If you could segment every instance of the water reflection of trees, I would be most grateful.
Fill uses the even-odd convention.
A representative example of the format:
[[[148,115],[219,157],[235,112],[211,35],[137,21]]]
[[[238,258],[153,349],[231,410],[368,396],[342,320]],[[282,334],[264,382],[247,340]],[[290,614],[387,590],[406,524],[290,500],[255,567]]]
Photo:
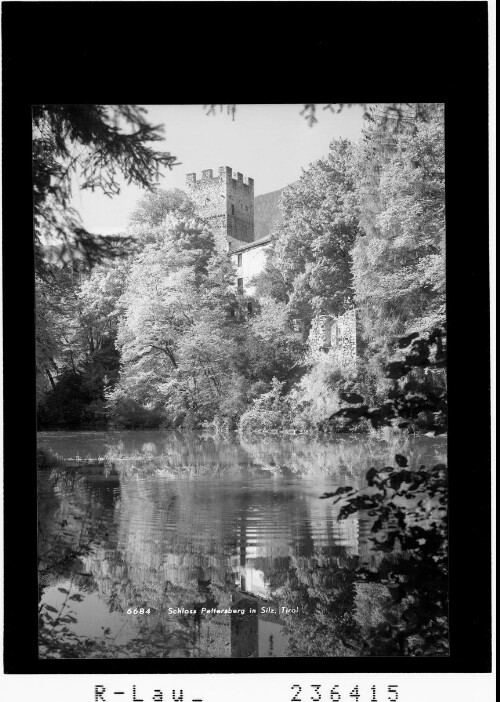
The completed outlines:
[[[172,467],[178,462],[179,471],[199,470],[200,466],[181,463],[193,454],[188,451],[164,464],[163,459],[117,462],[112,475],[61,472],[46,491],[39,514],[46,551],[41,556],[46,568],[55,553],[74,553],[57,572],[86,582],[73,581],[78,592],[95,590],[110,612],[125,613],[129,607],[150,607],[155,614],[137,619],[129,639],[118,647],[106,634],[90,648],[78,643],[67,621],[65,632],[67,646],[58,650],[62,655],[103,656],[127,655],[224,657],[257,655],[259,622],[254,618],[241,620],[223,615],[208,618],[169,615],[168,608],[226,607],[248,593],[271,599],[276,605],[299,609],[299,613],[282,615],[283,633],[288,642],[282,656],[314,656],[395,655],[394,642],[384,643],[384,627],[393,627],[403,611],[391,594],[391,578],[401,575],[432,587],[432,573],[411,572],[401,557],[372,550],[371,533],[374,518],[363,509],[342,522],[335,520],[338,510],[331,501],[320,501],[295,485],[289,489],[286,478],[261,480],[259,468],[240,465],[241,483],[232,483],[226,479],[235,469],[233,464],[219,463],[221,473],[190,480],[179,475],[173,480]],[[376,581],[359,577],[360,568],[368,572],[386,572],[387,578]],[[366,650],[365,641],[376,631],[377,650]],[[339,475],[336,484],[346,484]]]
[[[50,579],[71,571],[80,557],[89,552],[110,507],[106,503],[106,497],[102,494],[97,494],[86,485],[83,476],[73,471],[60,470],[48,475],[41,472],[38,477],[38,552],[39,576],[41,585],[47,584]],[[104,492],[109,494],[110,486],[104,486]]]
[[[355,568],[351,567],[342,548],[337,548],[337,555],[293,559],[288,571],[273,579],[273,600],[281,607],[298,610],[299,614],[285,612],[282,616],[289,641],[285,653],[291,656],[351,656],[358,655],[360,644],[360,629],[355,617],[356,590],[355,585]],[[339,559],[345,561],[339,568]]]
[[[250,650],[257,640],[256,623],[215,616],[208,621],[167,616],[168,607],[199,608],[203,606],[228,606],[242,595],[241,590],[252,586],[251,573],[261,573],[263,586],[277,569],[287,568],[291,557],[304,557],[313,553],[315,547],[313,526],[306,497],[298,491],[287,492],[263,486],[251,492],[225,489],[222,482],[219,491],[207,491],[207,483],[137,480],[135,473],[123,471],[119,487],[106,485],[105,481],[75,474],[59,478],[55,486],[59,502],[57,512],[48,514],[47,529],[55,538],[59,536],[57,524],[61,517],[88,511],[89,524],[80,523],[87,536],[92,536],[92,548],[80,555],[78,568],[92,574],[92,582],[110,611],[125,612],[129,606],[146,606],[155,610],[155,617],[146,620],[152,642],[162,635],[165,642],[175,634],[175,654],[208,655],[251,655]],[[77,529],[63,534],[67,548],[72,547],[78,536]],[[259,534],[255,534],[255,524],[259,524]]]
[[[113,591],[120,593],[121,605],[125,607],[142,592],[142,598],[157,608],[164,599],[166,582],[170,588],[182,588],[185,604],[199,595],[199,582],[211,582],[223,587],[235,585],[235,571],[253,561],[259,554],[271,560],[294,551],[299,554],[311,553],[313,547],[307,503],[303,495],[292,493],[284,494],[277,490],[255,489],[250,500],[248,492],[235,490],[207,491],[207,484],[136,481],[132,476],[123,476],[120,496],[115,515],[114,543],[97,544],[85,560],[98,582],[101,594],[106,597]],[[256,523],[260,525],[258,536],[254,530]],[[167,587],[167,594],[172,595],[176,591]],[[259,520],[265,517],[265,528]],[[263,529],[270,533],[264,537]]]
[[[266,471],[281,474],[332,474],[363,475],[372,465],[381,466],[389,464],[396,452],[406,455],[411,466],[441,462],[445,453],[445,443],[420,437],[416,440],[404,435],[388,433],[385,439],[366,436],[346,436],[339,438],[320,438],[316,436],[240,436],[232,435],[216,437],[196,433],[184,434],[173,432],[151,434],[146,432],[131,432],[118,441],[109,441],[105,448],[110,457],[161,458],[163,468],[175,474],[196,471],[200,474],[221,470],[237,472],[243,467],[260,467]],[[442,447],[443,456],[437,455]]]

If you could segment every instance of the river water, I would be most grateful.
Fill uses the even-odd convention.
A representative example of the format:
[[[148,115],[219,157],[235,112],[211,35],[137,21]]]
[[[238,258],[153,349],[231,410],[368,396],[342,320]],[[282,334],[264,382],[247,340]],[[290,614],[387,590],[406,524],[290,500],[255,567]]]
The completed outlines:
[[[411,468],[446,462],[446,439],[425,437],[395,440],[352,437],[325,439],[303,437],[213,438],[194,433],[132,431],[128,432],[40,432],[39,447],[50,448],[65,458],[111,458],[105,465],[68,462],[68,468],[39,472],[41,657],[245,657],[359,655],[354,642],[382,618],[387,594],[381,587],[356,583],[351,576],[355,567],[377,568],[382,556],[373,551],[370,536],[373,517],[362,511],[338,522],[338,507],[332,499],[319,499],[322,494],[342,486],[362,487],[367,469],[394,464],[395,452],[405,455]]]

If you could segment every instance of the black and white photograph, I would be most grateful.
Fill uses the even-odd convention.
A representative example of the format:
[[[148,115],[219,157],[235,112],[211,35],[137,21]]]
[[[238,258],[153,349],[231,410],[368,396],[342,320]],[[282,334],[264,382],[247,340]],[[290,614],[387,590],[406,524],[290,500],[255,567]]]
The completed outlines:
[[[36,292],[39,578],[39,654],[41,658],[187,658],[448,656],[446,316],[444,106],[436,103],[385,104],[99,105],[34,105],[33,143]]]
[[[494,589],[491,523],[494,516],[491,416],[494,411],[494,198],[487,193],[494,169],[493,77],[488,87],[488,2],[338,2],[14,2],[2,2],[2,136],[3,524],[0,530],[2,609],[0,698],[45,702],[167,702],[443,702],[493,701]]]

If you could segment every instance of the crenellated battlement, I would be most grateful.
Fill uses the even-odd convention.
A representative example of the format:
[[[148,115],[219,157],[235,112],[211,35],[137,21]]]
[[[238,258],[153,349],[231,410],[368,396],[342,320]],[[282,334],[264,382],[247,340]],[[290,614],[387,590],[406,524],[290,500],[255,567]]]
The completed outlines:
[[[234,172],[229,166],[220,166],[216,173],[211,169],[202,170],[200,178],[196,173],[190,173],[186,175],[186,189],[196,206],[198,214],[209,222],[214,230],[218,232],[228,242],[248,243],[254,241],[254,178],[245,178],[241,172]]]
[[[234,186],[242,186],[253,190],[254,184],[254,179],[249,177],[245,177],[241,172],[233,172],[232,168],[227,166],[219,167],[215,176],[213,169],[206,169],[201,172],[201,177],[198,177],[197,173],[190,173],[186,174],[186,183],[188,187],[197,186],[208,181],[221,181],[229,182]]]

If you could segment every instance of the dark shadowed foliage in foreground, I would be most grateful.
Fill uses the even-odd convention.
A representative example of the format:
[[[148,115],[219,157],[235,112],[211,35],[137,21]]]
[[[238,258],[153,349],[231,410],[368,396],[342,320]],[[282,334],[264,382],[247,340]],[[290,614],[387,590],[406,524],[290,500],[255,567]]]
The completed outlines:
[[[386,467],[380,470],[372,468],[366,473],[367,487],[360,490],[342,486],[333,493],[325,493],[322,498],[333,498],[342,505],[337,519],[341,520],[361,511],[366,512],[373,520],[371,531],[372,551],[383,556],[378,568],[359,567],[354,579],[359,585],[382,586],[387,598],[385,620],[374,627],[367,627],[361,653],[371,655],[447,655],[448,648],[447,470],[445,464],[438,464],[429,469],[422,466],[417,470],[408,470],[406,457],[396,454],[396,467]]]
[[[437,326],[430,333],[421,335],[414,333],[398,340],[396,345],[401,354],[401,358],[386,364],[384,370],[389,386],[386,400],[375,407],[370,407],[356,391],[355,383],[346,384],[340,396],[343,401],[352,405],[341,409],[330,416],[330,421],[334,424],[340,421],[345,426],[354,426],[362,420],[368,420],[374,429],[390,426],[405,430],[422,431],[432,431],[437,435],[447,432],[446,342],[446,328]]]
[[[77,174],[81,182],[80,189],[97,190],[110,197],[119,194],[121,179],[149,190],[159,179],[163,167],[171,168],[177,160],[171,154],[154,150],[150,144],[163,139],[161,126],[153,126],[145,119],[146,110],[135,105],[42,104],[34,106],[32,111],[33,127],[33,200],[35,259],[37,275],[50,276],[47,258],[52,262],[65,263],[82,259],[91,265],[104,258],[124,254],[127,240],[122,237],[108,237],[91,234],[85,229],[77,212],[71,207],[72,177]]]
[[[409,470],[406,457],[396,453],[395,459],[396,467],[370,468],[366,475],[367,486],[359,490],[346,486],[322,495],[322,499],[333,498],[342,505],[337,519],[342,520],[363,511],[372,519],[371,533],[372,551],[383,556],[376,570],[361,566],[352,580],[362,587],[382,587],[388,600],[385,621],[365,630],[362,652],[369,655],[446,655],[448,651],[448,576],[447,467],[443,464]],[[446,337],[444,328],[436,328],[424,339],[415,333],[398,341],[399,349],[409,349],[401,360],[391,362],[386,367],[386,376],[394,382],[386,402],[379,407],[369,408],[357,394],[344,393],[344,400],[359,406],[340,410],[331,419],[340,417],[351,422],[368,420],[374,428],[394,425],[405,428],[424,422],[438,434],[446,431],[447,412],[446,389],[443,379],[441,390],[435,381],[429,390],[429,374],[443,373],[446,363]]]

